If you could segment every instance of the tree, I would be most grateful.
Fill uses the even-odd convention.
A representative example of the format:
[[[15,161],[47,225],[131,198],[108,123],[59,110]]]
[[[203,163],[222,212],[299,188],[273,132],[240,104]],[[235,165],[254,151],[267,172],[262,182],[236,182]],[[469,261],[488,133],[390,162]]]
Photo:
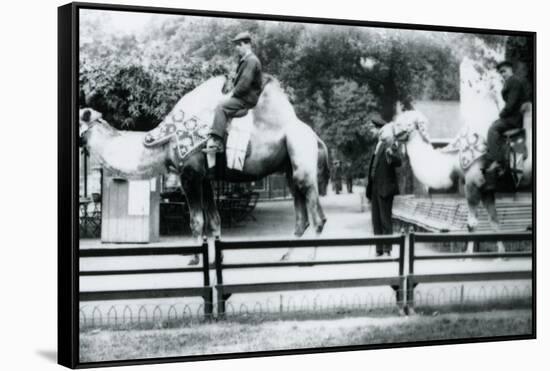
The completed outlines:
[[[395,114],[398,101],[406,108],[414,107],[414,100],[459,100],[459,64],[464,56],[488,51],[479,45],[501,46],[506,39],[498,35],[483,35],[331,25],[324,25],[240,19],[226,19],[185,16],[158,16],[151,19],[144,32],[127,35],[118,35],[105,31],[105,19],[81,17],[80,79],[81,105],[90,105],[103,113],[106,119],[117,127],[135,130],[149,130],[156,126],[182,96],[207,78],[221,74],[231,77],[239,63],[230,40],[245,29],[253,34],[253,47],[262,62],[264,71],[275,76],[287,93],[299,118],[312,127],[315,131],[343,161],[352,161],[354,168],[364,168],[374,143],[366,127],[372,115],[378,113],[389,122]],[[529,39],[508,37],[506,51],[511,58],[532,67]],[[494,64],[494,56],[488,55],[482,59]]]
[[[532,88],[534,73],[534,37],[508,37],[505,46],[505,58],[514,64],[514,72],[527,80]]]

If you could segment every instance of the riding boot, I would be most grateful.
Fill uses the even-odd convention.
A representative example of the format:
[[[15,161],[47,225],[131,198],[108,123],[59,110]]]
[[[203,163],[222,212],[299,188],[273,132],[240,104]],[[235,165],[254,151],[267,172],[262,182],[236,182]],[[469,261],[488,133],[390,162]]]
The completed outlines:
[[[206,148],[202,151],[205,153],[223,153],[224,149],[224,147],[223,140],[219,137],[215,135],[210,135],[210,136],[207,141],[206,146]]]
[[[206,143],[206,148],[201,151],[206,154],[207,165],[208,169],[213,169],[216,165],[216,157],[217,153],[224,153],[224,145],[222,139],[216,135],[211,134],[208,139]]]

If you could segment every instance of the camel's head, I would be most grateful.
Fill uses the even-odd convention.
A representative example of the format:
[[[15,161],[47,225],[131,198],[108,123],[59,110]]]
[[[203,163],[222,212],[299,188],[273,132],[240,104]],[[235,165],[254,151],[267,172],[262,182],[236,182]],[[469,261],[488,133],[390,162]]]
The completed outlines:
[[[389,145],[391,145],[395,142],[396,138],[393,134],[392,124],[390,123],[389,123],[376,130],[377,130],[377,134],[378,140]]]
[[[384,127],[387,131],[386,135],[391,135],[396,140],[403,142],[408,141],[412,134],[416,132],[419,133],[423,140],[430,142],[430,140],[427,128],[428,120],[420,111],[407,111],[397,115],[394,121]]]
[[[86,134],[91,127],[98,122],[103,121],[101,113],[91,108],[83,108],[79,110],[79,133],[80,147],[86,144]]]

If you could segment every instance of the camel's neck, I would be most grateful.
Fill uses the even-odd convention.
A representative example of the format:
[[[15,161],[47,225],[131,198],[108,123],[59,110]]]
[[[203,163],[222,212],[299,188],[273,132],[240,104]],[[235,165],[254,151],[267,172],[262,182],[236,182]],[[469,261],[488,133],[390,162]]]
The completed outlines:
[[[456,158],[456,154],[443,153],[433,148],[431,144],[424,141],[419,133],[415,131],[411,134],[407,143],[407,150],[411,166],[414,174],[419,181],[430,188],[437,189],[445,189],[451,187],[453,183],[452,175],[455,170]]]
[[[166,171],[166,153],[163,147],[149,149],[143,146],[144,133],[118,131],[106,125],[98,124],[88,130],[90,131],[86,134],[87,146],[94,157],[98,159],[102,166],[114,174],[123,177],[131,179],[143,179],[150,178]]]
[[[88,133],[87,142],[90,152],[94,153],[99,156],[103,155],[108,144],[111,141],[115,138],[120,135],[119,131],[111,127],[101,124],[97,124],[91,128]]]

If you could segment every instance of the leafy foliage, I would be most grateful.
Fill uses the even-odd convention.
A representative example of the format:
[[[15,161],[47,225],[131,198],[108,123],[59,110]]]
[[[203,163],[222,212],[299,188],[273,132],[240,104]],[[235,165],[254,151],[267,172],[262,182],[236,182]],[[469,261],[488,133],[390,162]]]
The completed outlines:
[[[371,115],[378,113],[390,121],[396,112],[396,103],[400,102],[406,107],[413,107],[415,99],[459,100],[459,63],[463,56],[476,50],[476,40],[503,46],[504,38],[495,36],[328,25],[322,25],[238,19],[223,19],[187,16],[156,16],[138,32],[131,34],[118,34],[106,31],[107,18],[82,17],[80,36],[80,105],[90,106],[102,112],[105,118],[116,127],[131,130],[149,130],[156,126],[183,95],[211,76],[223,74],[231,78],[238,61],[230,41],[236,33],[246,29],[254,35],[254,50],[262,62],[264,71],[277,77],[286,91],[300,118],[312,127],[327,143],[336,157],[352,163],[351,168],[364,170],[373,141],[366,127]]]

